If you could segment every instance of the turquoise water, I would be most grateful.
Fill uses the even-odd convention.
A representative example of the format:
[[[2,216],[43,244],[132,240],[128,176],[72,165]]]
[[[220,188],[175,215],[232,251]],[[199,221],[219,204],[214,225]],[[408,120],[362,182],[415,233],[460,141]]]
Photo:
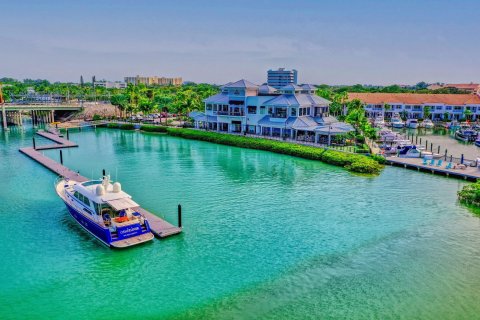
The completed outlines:
[[[83,231],[70,219],[64,206],[53,190],[54,175],[17,151],[19,147],[31,145],[32,132],[13,129],[0,135],[0,240],[0,318],[72,319],[187,318],[296,318],[400,319],[479,318],[480,311],[480,219],[456,202],[456,192],[465,184],[461,181],[387,166],[380,176],[373,178],[358,177],[340,168],[316,162],[260,151],[241,149],[153,134],[102,129],[71,133],[70,138],[80,144],[80,148],[64,150],[64,163],[86,176],[98,177],[104,167],[121,181],[124,189],[142,206],[176,223],[176,205],[182,203],[184,210],[184,234],[123,251],[114,251],[104,247]],[[47,151],[47,155],[58,160],[58,151]]]

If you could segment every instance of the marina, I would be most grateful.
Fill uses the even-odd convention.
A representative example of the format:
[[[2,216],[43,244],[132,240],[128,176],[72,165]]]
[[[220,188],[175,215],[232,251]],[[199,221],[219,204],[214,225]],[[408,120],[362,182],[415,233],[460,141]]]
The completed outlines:
[[[438,315],[452,308],[448,303],[452,295],[462,295],[453,308],[456,314],[469,316],[479,311],[476,286],[480,279],[476,269],[467,266],[480,264],[479,256],[472,254],[480,245],[478,219],[456,202],[455,192],[465,185],[464,181],[387,166],[379,177],[372,179],[350,174],[343,169],[318,162],[271,153],[139,132],[97,128],[70,132],[70,139],[81,147],[63,149],[65,167],[79,169],[81,175],[90,180],[90,169],[101,174],[102,167],[119,168],[119,179],[134,199],[146,209],[155,208],[165,213],[164,221],[176,221],[179,196],[188,216],[188,232],[129,250],[113,251],[103,246],[77,226],[52,188],[53,175],[17,151],[21,148],[31,146],[33,131],[11,131],[0,136],[3,155],[15,160],[0,163],[0,175],[7,182],[2,194],[9,200],[0,203],[5,228],[0,234],[12,244],[2,249],[2,256],[9,260],[0,278],[4,285],[1,316],[19,310],[27,317],[40,313],[51,318],[60,318],[64,312],[76,312],[79,318],[107,317],[118,311],[118,307],[97,299],[98,290],[122,290],[129,295],[150,287],[141,304],[125,304],[123,316],[132,318],[148,309],[151,317],[183,317],[186,311],[202,304],[193,314],[198,318],[240,316],[246,309],[253,313],[260,306],[280,318],[283,313],[271,308],[271,299],[296,297],[293,305],[300,319],[309,315],[301,307],[317,301],[327,313],[340,308],[352,314],[389,316],[384,307],[398,307],[407,319],[419,314]],[[99,307],[79,309],[68,302],[80,298]],[[366,303],[359,290],[381,301],[381,305]],[[39,152],[58,161],[59,149]],[[397,296],[407,291],[411,293],[399,307]],[[48,212],[48,228],[37,228]],[[425,307],[423,297],[429,297],[434,301]],[[357,276],[357,286],[351,287],[352,275]],[[339,294],[354,305],[335,299]],[[220,300],[222,307],[217,307],[211,300]],[[89,161],[94,156],[102,161]],[[139,182],[139,176],[149,178]],[[388,275],[395,271],[395,279]]]

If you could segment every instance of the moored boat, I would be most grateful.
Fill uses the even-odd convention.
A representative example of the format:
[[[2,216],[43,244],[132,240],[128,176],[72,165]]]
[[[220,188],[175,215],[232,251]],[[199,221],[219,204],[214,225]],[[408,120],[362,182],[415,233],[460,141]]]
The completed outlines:
[[[391,126],[394,128],[402,128],[404,127],[404,123],[400,118],[394,117],[391,120]]]
[[[434,123],[429,119],[425,119],[422,124],[422,126],[426,129],[430,129],[434,128]]]
[[[475,130],[471,129],[460,129],[455,132],[455,138],[458,140],[466,142],[471,142],[476,141],[477,137],[477,133]]]
[[[414,128],[412,129],[418,128],[419,124],[418,120],[416,119],[408,119],[406,123],[406,126],[409,128]]]
[[[416,146],[412,145],[406,145],[402,147],[400,146],[397,147],[398,151],[398,156],[404,158],[419,158],[421,153],[417,148]]]
[[[105,176],[100,180],[94,180],[83,182],[79,182],[67,179],[62,179],[58,180],[55,186],[57,194],[64,202],[70,214],[79,225],[102,243],[107,246],[115,248],[124,248],[150,241],[155,237],[151,234],[149,224],[146,218],[135,209],[140,206],[132,200],[131,196],[121,190],[121,186],[119,182],[111,183],[109,176]]]

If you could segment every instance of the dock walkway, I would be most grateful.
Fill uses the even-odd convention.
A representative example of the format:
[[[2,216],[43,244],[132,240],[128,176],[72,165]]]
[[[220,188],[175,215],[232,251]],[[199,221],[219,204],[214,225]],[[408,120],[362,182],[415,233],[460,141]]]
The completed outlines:
[[[78,145],[70,141],[50,133],[39,131],[37,134],[57,143],[57,144],[41,146],[35,148],[31,147],[20,148],[19,151],[42,165],[46,168],[60,176],[79,182],[84,182],[89,180],[78,173],[66,167],[52,159],[43,155],[39,150],[55,149],[59,148],[78,147]],[[157,238],[164,238],[178,234],[182,232],[182,228],[173,225],[166,221],[143,208],[139,207],[134,209],[146,217],[149,223],[151,231]]]
[[[446,169],[445,167],[448,161],[443,161],[442,166],[436,166],[438,160],[435,160],[435,165],[423,165],[423,159],[419,158],[409,158],[391,157],[387,157],[386,160],[388,164],[399,166],[410,169],[415,169],[419,171],[429,172],[433,174],[439,174],[472,181],[477,181],[477,179],[480,179],[480,168],[467,166],[465,169]],[[430,163],[430,160],[427,161]]]

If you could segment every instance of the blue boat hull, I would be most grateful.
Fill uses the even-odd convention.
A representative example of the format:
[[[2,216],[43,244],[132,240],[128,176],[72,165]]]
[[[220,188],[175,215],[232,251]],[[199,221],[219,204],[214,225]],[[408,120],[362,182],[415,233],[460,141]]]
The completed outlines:
[[[123,227],[118,227],[116,236],[113,240],[109,229],[101,226],[96,223],[77,211],[74,207],[70,206],[68,203],[64,202],[69,212],[72,217],[81,227],[103,243],[103,244],[107,246],[112,247],[112,242],[122,240],[141,235],[147,233],[151,233],[147,221],[145,221],[145,226],[143,227],[139,224],[135,224]]]

